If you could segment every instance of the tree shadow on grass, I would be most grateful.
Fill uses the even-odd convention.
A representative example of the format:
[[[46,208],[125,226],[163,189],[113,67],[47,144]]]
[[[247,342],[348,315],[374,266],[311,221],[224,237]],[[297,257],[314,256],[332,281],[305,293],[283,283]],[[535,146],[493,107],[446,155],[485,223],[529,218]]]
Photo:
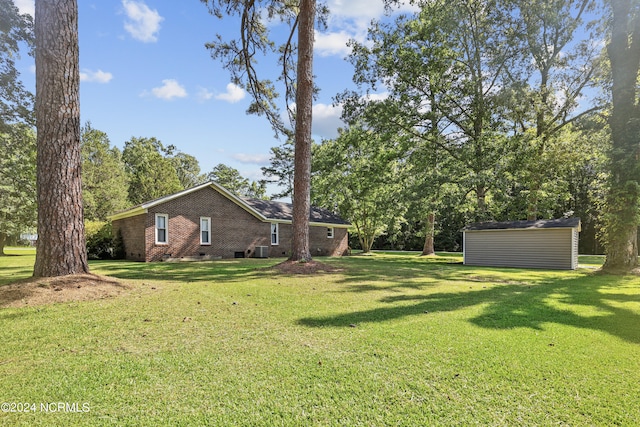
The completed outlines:
[[[486,280],[487,288],[481,289],[474,287],[467,291],[429,293],[427,286],[421,294],[387,296],[378,300],[383,306],[368,310],[351,312],[325,317],[309,317],[300,319],[299,324],[311,327],[347,327],[354,324],[381,322],[412,316],[423,316],[427,313],[452,312],[483,304],[485,308],[481,314],[468,320],[473,324],[488,329],[528,328],[542,330],[545,324],[553,323],[605,332],[629,342],[640,344],[640,279],[633,277],[608,276],[589,274],[580,277],[560,277],[534,282],[497,283]],[[353,292],[366,292],[367,288],[350,287]],[[465,267],[458,267],[458,272],[464,277]],[[469,275],[464,281],[474,280],[474,275]],[[477,276],[476,281],[484,280]],[[406,285],[399,283],[400,288]]]
[[[125,261],[95,261],[91,263],[92,271],[96,271],[109,276],[125,280],[145,280],[158,282],[163,281],[177,281],[189,283],[194,282],[237,281],[245,281],[265,275],[258,269],[275,264],[277,260],[236,259],[238,260],[223,260],[192,262],[174,262],[170,263],[156,262],[149,263]]]

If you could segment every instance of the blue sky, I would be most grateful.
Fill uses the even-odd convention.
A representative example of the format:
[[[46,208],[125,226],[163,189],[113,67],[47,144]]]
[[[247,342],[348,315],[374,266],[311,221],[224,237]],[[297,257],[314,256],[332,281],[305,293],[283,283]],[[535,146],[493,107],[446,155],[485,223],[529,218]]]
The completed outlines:
[[[260,167],[268,164],[270,146],[280,145],[265,118],[245,114],[251,99],[243,90],[231,84],[229,74],[218,61],[212,59],[204,44],[214,39],[216,33],[236,31],[237,21],[230,19],[220,20],[209,14],[206,6],[200,0],[79,0],[79,24],[81,87],[81,122],[91,121],[93,127],[107,133],[112,144],[121,148],[132,137],[157,137],[165,146],[170,144],[198,159],[203,173],[209,172],[218,162],[231,166],[250,179],[261,179]],[[334,95],[352,86],[353,67],[344,59],[348,52],[346,43],[351,37],[363,41],[370,20],[383,16],[383,0],[328,0],[331,15],[327,31],[316,34],[314,69],[321,92],[314,106],[314,136],[316,140],[334,137],[339,126],[340,107],[332,105]],[[19,64],[22,80],[35,94],[35,68],[33,59],[25,54]],[[266,75],[273,76],[275,58],[262,60],[258,68]],[[21,12],[33,14],[34,0],[13,0]]]

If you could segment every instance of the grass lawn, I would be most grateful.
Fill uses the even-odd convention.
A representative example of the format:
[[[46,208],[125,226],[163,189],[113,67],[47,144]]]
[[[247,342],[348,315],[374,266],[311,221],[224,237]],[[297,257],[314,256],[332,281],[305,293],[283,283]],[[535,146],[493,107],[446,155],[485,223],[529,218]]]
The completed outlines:
[[[321,260],[344,270],[312,276],[288,276],[261,269],[281,261],[249,259],[177,264],[92,261],[92,272],[122,279],[135,285],[130,292],[116,298],[34,307],[0,309],[0,402],[16,402],[12,409],[25,411],[24,403],[33,404],[26,413],[0,411],[0,425],[168,425],[272,425],[375,426],[398,425],[640,425],[640,276],[617,277],[596,275],[590,267],[571,272],[467,267],[462,265],[459,254],[422,258],[413,253],[378,253],[373,255]],[[0,286],[30,275],[34,256],[30,254],[0,258]],[[584,264],[597,265],[599,259],[586,259]]]

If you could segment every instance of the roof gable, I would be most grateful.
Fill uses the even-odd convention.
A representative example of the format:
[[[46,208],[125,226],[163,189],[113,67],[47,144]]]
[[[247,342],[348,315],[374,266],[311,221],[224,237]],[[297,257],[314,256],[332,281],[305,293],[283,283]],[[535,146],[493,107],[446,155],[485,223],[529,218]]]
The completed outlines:
[[[149,209],[156,206],[203,189],[209,187],[217,191],[231,201],[241,207],[260,220],[266,222],[291,222],[293,210],[290,203],[256,199],[241,198],[233,194],[217,183],[211,181],[188,189],[160,198],[146,202],[110,216],[110,220],[116,220],[147,213]],[[310,223],[318,225],[326,225],[347,227],[351,225],[336,214],[332,213],[328,210],[312,206],[310,213]]]
[[[561,218],[563,219],[539,220],[515,221],[497,222],[482,222],[470,224],[463,228],[463,231],[501,230],[520,229],[534,230],[539,229],[562,228],[580,228],[580,218]]]

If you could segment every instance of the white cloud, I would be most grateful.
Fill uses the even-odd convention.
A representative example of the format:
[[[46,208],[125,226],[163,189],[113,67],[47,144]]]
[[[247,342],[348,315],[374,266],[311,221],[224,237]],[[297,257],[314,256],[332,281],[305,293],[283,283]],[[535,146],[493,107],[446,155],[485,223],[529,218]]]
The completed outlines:
[[[32,16],[32,18],[35,14],[35,4],[34,0],[14,0],[14,4],[19,10],[21,14],[28,14]]]
[[[165,79],[162,86],[158,87],[152,89],[151,92],[155,97],[167,100],[170,100],[174,98],[182,98],[187,97],[187,93],[184,87],[178,83],[178,81],[174,79]]]
[[[383,0],[329,0],[327,4],[332,15],[339,18],[347,18],[370,21],[372,19],[381,17],[384,13],[384,4]],[[413,5],[403,2],[396,10],[400,12],[410,12],[419,10],[418,6]]]
[[[318,103],[313,106],[313,134],[328,138],[335,138],[338,134],[338,128],[347,126],[341,119],[342,109],[341,105],[336,106],[328,104]]]
[[[230,103],[235,103],[245,98],[247,92],[243,88],[232,83],[228,83],[226,87],[226,92],[221,94],[215,95],[215,99],[226,101]]]
[[[316,52],[321,56],[327,56],[336,55],[344,57],[351,53],[351,49],[347,46],[347,42],[352,38],[354,38],[354,34],[350,34],[343,30],[338,32],[320,33],[316,31],[314,45]]]
[[[103,70],[92,71],[86,69],[80,72],[80,80],[86,82],[108,83],[113,77],[112,73],[101,71]]]
[[[213,98],[215,94],[214,93],[209,91],[208,89],[200,87],[197,94],[197,98],[201,101],[205,101],[209,100]]]
[[[270,158],[269,154],[255,154],[237,153],[230,156],[235,160],[241,163],[247,164],[251,164],[264,165],[269,164]]]
[[[383,0],[329,0],[327,4],[330,11],[328,22],[328,31],[324,33],[316,33],[314,46],[318,54],[322,56],[338,55],[343,57],[349,54],[350,50],[345,43],[352,38],[361,43],[366,40],[367,30],[372,19],[381,19],[385,12]],[[420,9],[417,6],[403,4],[393,9],[394,13],[403,12],[414,12]]]
[[[374,94],[367,94],[364,98],[365,100],[372,101],[382,101],[386,100],[389,96],[389,92],[382,92],[384,93]]]
[[[157,41],[157,34],[160,29],[160,24],[164,19],[156,10],[152,10],[143,1],[126,0],[122,0],[122,4],[124,8],[127,19],[124,24],[125,30],[135,39],[146,43]]]
[[[342,105],[335,106],[330,104],[317,103],[312,106],[312,134],[318,136],[325,138],[334,138],[338,136],[338,128],[343,128],[347,126],[341,119],[342,109]],[[282,117],[286,124],[288,123],[286,113],[282,113]],[[291,108],[295,113],[296,107],[295,103],[291,104]]]

